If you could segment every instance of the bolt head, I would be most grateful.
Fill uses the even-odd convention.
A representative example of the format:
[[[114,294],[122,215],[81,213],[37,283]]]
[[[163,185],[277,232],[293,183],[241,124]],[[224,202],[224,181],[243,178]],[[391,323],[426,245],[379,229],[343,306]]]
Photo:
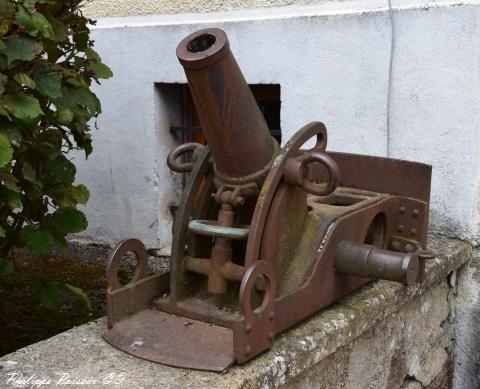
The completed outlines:
[[[414,251],[414,247],[412,245],[408,244],[405,247],[405,251],[408,252],[412,252]]]

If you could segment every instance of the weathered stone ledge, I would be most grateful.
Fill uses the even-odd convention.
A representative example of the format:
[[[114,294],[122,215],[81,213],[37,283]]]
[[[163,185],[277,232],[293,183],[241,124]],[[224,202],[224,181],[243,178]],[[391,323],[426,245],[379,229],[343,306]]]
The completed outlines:
[[[95,380],[91,387],[103,387],[102,380],[110,374],[120,375],[125,373],[125,380],[115,387],[142,388],[158,387],[167,388],[181,387],[236,388],[275,387],[288,382],[363,334],[414,298],[447,278],[449,274],[459,268],[470,259],[472,249],[468,243],[436,236],[430,236],[429,247],[439,254],[437,258],[428,261],[426,279],[423,285],[409,288],[390,282],[379,281],[370,284],[279,337],[272,349],[243,366],[236,366],[223,374],[177,369],[133,358],[111,347],[100,338],[106,324],[103,319],[73,329],[8,355],[0,359],[0,387],[14,387],[9,379],[15,373],[24,377],[50,381],[45,387],[59,387],[57,383],[61,374],[68,374],[71,380]],[[68,387],[86,387],[79,384]],[[34,385],[23,385],[30,388]]]

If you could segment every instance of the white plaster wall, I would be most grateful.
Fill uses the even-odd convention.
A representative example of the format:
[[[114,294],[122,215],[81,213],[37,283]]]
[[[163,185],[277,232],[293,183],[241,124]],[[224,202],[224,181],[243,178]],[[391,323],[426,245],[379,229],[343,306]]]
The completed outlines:
[[[91,0],[86,2],[83,7],[86,15],[92,17],[117,16],[147,15],[158,14],[173,14],[189,12],[206,12],[221,11],[259,7],[268,7],[286,5],[313,4],[323,3],[329,0],[212,0],[172,0],[168,1],[164,0]]]
[[[88,232],[93,237],[111,242],[130,237],[140,237],[150,247],[162,247],[168,250],[171,234],[168,203],[178,197],[174,190],[173,179],[165,163],[166,154],[173,146],[165,103],[155,92],[155,82],[185,82],[185,76],[175,56],[175,48],[183,37],[199,28],[214,26],[226,29],[234,53],[249,83],[280,83],[282,101],[281,122],[284,140],[309,121],[322,120],[329,130],[329,150],[387,155],[387,103],[391,33],[391,23],[386,0],[332,2],[306,7],[284,7],[220,13],[100,19],[93,35],[98,50],[114,72],[114,77],[96,89],[105,111],[98,120],[99,130],[94,132],[94,152],[87,162],[79,161],[79,181],[88,184],[92,195],[86,210],[90,225]],[[472,239],[477,236],[478,137],[477,132],[480,103],[479,84],[479,1],[456,4],[445,2],[426,3],[418,0],[393,1],[396,31],[392,84],[390,140],[390,156],[433,164],[432,209],[432,226],[451,235]]]
[[[244,10],[261,7],[290,6],[296,7],[302,5],[311,5],[324,4],[341,2],[346,4],[355,3],[364,4],[366,0],[84,0],[82,7],[86,16],[93,17],[115,17],[147,15],[190,13],[200,13],[239,10]],[[440,4],[445,3],[445,0],[431,0],[429,4]],[[396,3],[400,4],[413,2],[411,0],[397,0]],[[382,7],[389,1],[388,0],[375,1]],[[369,1],[369,8],[373,2]],[[395,4],[395,0],[391,1]]]

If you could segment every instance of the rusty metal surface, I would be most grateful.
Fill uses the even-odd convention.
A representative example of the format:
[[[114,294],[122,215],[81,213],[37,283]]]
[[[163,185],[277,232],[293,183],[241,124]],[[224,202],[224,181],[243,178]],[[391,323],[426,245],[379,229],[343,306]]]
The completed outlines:
[[[420,267],[418,255],[414,253],[403,253],[380,249],[372,245],[360,244],[345,240],[340,242],[337,246],[335,257],[335,267],[337,271],[366,278],[392,280],[410,286],[416,282],[420,272]]]
[[[165,273],[159,273],[151,275],[132,283],[128,284],[124,287],[114,290],[107,290],[107,324],[110,329],[116,323],[142,310],[150,308],[152,301],[156,297],[168,292],[170,285],[170,272]]]
[[[245,256],[245,266],[249,266],[259,259],[260,248],[262,241],[262,236],[271,205],[277,189],[283,177],[283,168],[288,158],[293,157],[298,155],[300,147],[310,139],[316,137],[317,142],[311,151],[318,152],[324,152],[327,144],[327,131],[325,125],[319,122],[312,122],[303,127],[296,133],[292,137],[282,149],[280,154],[275,164],[270,170],[262,187],[255,211],[252,218]]]
[[[178,45],[177,56],[184,68],[192,94],[215,164],[216,176],[225,183],[240,184],[253,181],[262,176],[269,167],[275,155],[275,141],[271,136],[264,118],[229,48],[229,42],[224,31],[216,28],[211,28],[198,31],[188,36]]]
[[[167,158],[167,164],[170,169],[175,172],[190,172],[193,168],[195,160],[195,151],[204,147],[203,145],[193,142],[189,142],[191,143],[186,143],[179,146],[170,152]],[[181,156],[188,153],[193,153],[194,155],[190,162],[178,162],[177,159]]]
[[[327,152],[328,155],[334,159],[341,173],[340,185],[347,187],[356,188],[376,192],[417,199],[426,203],[430,202],[431,166],[425,164],[409,161],[373,156],[344,153],[334,152]]]
[[[333,159],[324,153],[312,152],[308,152],[297,156],[288,158],[285,163],[283,179],[289,184],[299,186],[308,193],[320,196],[326,196],[333,192],[338,185],[340,172],[337,165]],[[327,171],[326,184],[324,185],[320,185],[314,182],[308,174],[308,166],[314,163],[318,166],[325,167]]]
[[[208,324],[203,322],[153,310],[145,310],[118,323],[111,329],[104,334],[104,339],[117,348],[127,353],[143,359],[164,364],[185,368],[216,371],[221,372],[234,363],[233,346],[233,333],[231,329]]]
[[[143,244],[138,239],[128,239],[119,243],[111,255],[107,262],[107,291],[106,295],[107,303],[107,325],[109,329],[117,322],[135,313],[148,308],[155,297],[168,291],[170,282],[170,273],[159,273],[148,276],[147,271],[148,266],[147,261],[147,253]],[[123,256],[131,251],[136,257],[137,263],[134,277],[127,285],[121,285],[118,279],[118,267]]]
[[[204,29],[186,37],[177,48],[177,55],[184,68],[208,143],[206,147],[195,144],[180,145],[169,154],[167,164],[173,171],[189,173],[174,224],[170,274],[146,276],[146,250],[139,241],[129,240],[120,244],[109,262],[107,304],[110,330],[104,336],[111,344],[135,356],[175,366],[221,371],[235,362],[243,363],[271,347],[277,335],[338,300],[373,279],[386,279],[409,285],[423,281],[425,264],[431,254],[425,251],[429,212],[431,167],[420,163],[383,158],[326,151],[328,130],[322,122],[313,122],[300,129],[281,149],[269,134],[266,124],[231,52],[226,34],[220,29]],[[133,251],[139,261],[135,278],[129,285],[120,286],[116,274],[119,261],[126,251]],[[312,138],[316,139],[314,147],[307,150],[302,146]],[[184,155],[193,152],[191,161],[185,162]]]

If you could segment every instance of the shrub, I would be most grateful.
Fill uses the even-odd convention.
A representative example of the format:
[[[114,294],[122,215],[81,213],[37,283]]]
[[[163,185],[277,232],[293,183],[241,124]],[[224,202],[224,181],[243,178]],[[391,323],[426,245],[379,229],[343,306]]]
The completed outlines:
[[[67,156],[74,148],[84,150],[86,157],[92,152],[90,123],[101,111],[100,102],[90,88],[93,81],[111,77],[112,73],[93,49],[93,42],[89,37],[89,26],[95,22],[83,16],[79,7],[80,0],[0,0],[0,257],[5,258],[13,247],[25,247],[36,255],[46,255],[55,247],[66,249],[65,235],[85,230],[87,223],[84,213],[76,209],[78,204],[85,204],[90,196],[85,185],[74,185],[76,170],[74,165]]]

